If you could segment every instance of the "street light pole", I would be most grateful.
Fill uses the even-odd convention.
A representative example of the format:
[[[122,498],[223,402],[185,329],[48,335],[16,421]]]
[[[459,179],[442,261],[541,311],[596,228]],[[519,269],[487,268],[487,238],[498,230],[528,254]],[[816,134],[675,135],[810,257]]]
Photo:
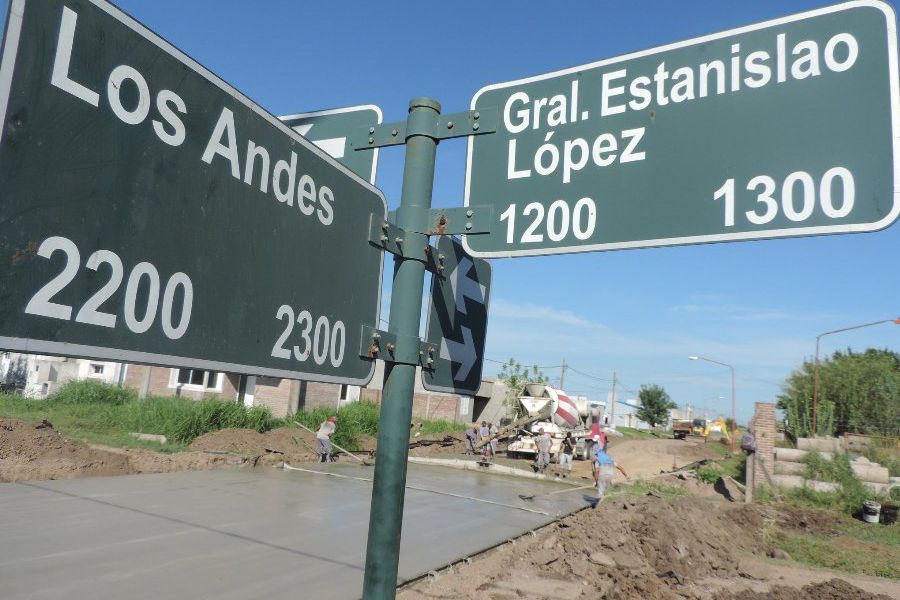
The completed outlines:
[[[689,356],[689,360],[702,360],[711,363],[727,367],[731,370],[731,384],[732,426],[731,445],[731,450],[735,451],[736,425],[736,398],[735,370],[732,365],[704,357],[700,356]]]
[[[817,432],[817,406],[819,383],[819,367],[820,363],[819,359],[820,341],[822,337],[833,334],[877,325],[892,322],[896,324],[900,324],[900,318],[895,319],[886,319],[825,332],[816,336],[815,364],[814,371],[813,409],[812,428],[812,433],[814,437]]]

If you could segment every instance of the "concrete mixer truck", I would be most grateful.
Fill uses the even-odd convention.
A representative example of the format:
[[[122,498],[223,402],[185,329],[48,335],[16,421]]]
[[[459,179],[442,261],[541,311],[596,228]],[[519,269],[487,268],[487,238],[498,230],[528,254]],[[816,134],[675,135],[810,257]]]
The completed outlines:
[[[590,452],[590,440],[605,427],[604,416],[605,403],[590,401],[583,397],[570,397],[564,391],[545,385],[526,385],[526,394],[517,399],[527,415],[514,424],[507,450],[507,456],[511,458],[522,457],[534,458],[537,452],[534,437],[542,429],[552,437],[551,456],[557,456],[559,447],[567,432],[571,432],[576,441],[575,459],[588,459]]]

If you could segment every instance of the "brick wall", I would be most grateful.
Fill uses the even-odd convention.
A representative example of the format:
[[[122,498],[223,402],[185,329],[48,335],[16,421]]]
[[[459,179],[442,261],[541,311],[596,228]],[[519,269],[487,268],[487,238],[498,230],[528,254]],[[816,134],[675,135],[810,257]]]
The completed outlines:
[[[173,369],[166,367],[150,367],[142,365],[129,364],[126,369],[124,386],[140,391],[143,385],[145,374],[150,368],[150,383],[147,395],[166,396],[176,396],[176,387],[170,387]],[[182,387],[178,395],[195,400],[206,398],[218,398],[232,400],[236,399],[239,376],[225,373],[222,378],[222,386],[220,391],[214,390],[198,390]]]
[[[253,394],[253,405],[269,408],[274,416],[282,418],[297,411],[297,390],[299,382],[288,379],[261,376],[256,378],[256,384]]]
[[[776,426],[775,415],[775,403],[757,402],[755,406],[755,414],[753,420],[753,427],[757,448],[754,458],[754,488],[767,484],[766,472],[770,477],[774,475]]]
[[[413,420],[427,419],[436,420],[456,421],[459,415],[459,396],[453,394],[420,392],[415,392],[413,400]],[[360,393],[360,401],[370,401],[380,404],[382,391],[379,389],[363,388]]]

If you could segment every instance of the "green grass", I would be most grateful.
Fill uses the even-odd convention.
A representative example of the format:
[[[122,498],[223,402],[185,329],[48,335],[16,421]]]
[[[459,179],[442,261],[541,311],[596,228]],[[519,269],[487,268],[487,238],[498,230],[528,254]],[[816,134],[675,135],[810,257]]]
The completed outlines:
[[[900,525],[883,526],[863,523],[842,515],[834,524],[837,534],[832,536],[803,534],[792,532],[776,536],[775,544],[785,551],[796,561],[819,567],[852,573],[900,579]]]
[[[334,440],[337,444],[349,450],[360,449],[360,436],[377,436],[379,421],[379,408],[375,403],[363,401],[349,404],[340,408],[335,415],[334,409],[320,408],[300,412],[286,419],[275,419],[268,409],[260,407],[247,408],[237,402],[212,399],[199,401],[178,397],[149,397],[140,401],[135,391],[93,381],[73,381],[64,385],[58,392],[43,400],[28,399],[18,395],[0,394],[0,416],[32,422],[47,419],[55,428],[68,436],[91,443],[117,447],[142,448],[170,452],[186,450],[194,439],[208,432],[228,428],[246,428],[261,432],[298,422],[315,431],[324,420],[332,416],[338,416],[338,425]],[[422,435],[464,429],[465,425],[440,420],[422,421]],[[167,444],[138,440],[130,436],[130,432],[161,434],[168,438]]]
[[[666,485],[644,480],[638,480],[634,482],[622,485],[615,485],[606,497],[611,498],[624,497],[645,496],[651,493],[665,499],[683,496],[687,495],[687,491],[681,487]]]
[[[311,410],[298,412],[287,419],[286,425],[290,426],[297,421],[313,431],[317,430],[321,423],[330,417],[337,417],[337,429],[332,439],[338,445],[348,450],[360,450],[360,435],[376,437],[378,432],[380,412],[378,405],[369,401],[360,401],[343,406],[336,411],[330,408],[316,408]],[[467,424],[450,422],[442,420],[415,421],[417,426],[421,423],[422,427],[415,430],[427,435],[449,431],[463,431]]]
[[[642,430],[625,427],[619,427],[615,430],[621,434],[626,439],[652,439],[661,437],[660,433],[653,432],[649,430]]]
[[[18,395],[0,395],[0,416],[28,421],[48,420],[60,431],[71,437],[94,443],[118,447],[130,447],[169,451],[183,450],[197,437],[208,432],[230,427],[247,428],[264,431],[280,425],[281,421],[273,417],[268,409],[256,407],[249,409],[237,403],[211,399],[201,401],[172,397],[150,397],[140,401],[134,391],[93,381],[74,381],[66,384],[56,393],[43,400],[28,399]],[[135,439],[128,432],[152,433],[165,435],[170,443],[164,445]]]
[[[896,439],[884,439],[871,442],[866,448],[863,454],[866,458],[883,466],[889,469],[890,476],[895,477],[900,476],[900,448]]]

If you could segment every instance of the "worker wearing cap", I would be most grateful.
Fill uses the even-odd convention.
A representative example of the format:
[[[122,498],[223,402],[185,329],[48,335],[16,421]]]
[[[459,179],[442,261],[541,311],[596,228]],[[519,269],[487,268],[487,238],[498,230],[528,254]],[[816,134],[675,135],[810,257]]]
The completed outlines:
[[[332,458],[332,449],[331,436],[336,432],[336,424],[337,418],[331,417],[321,424],[316,434],[317,443],[316,450],[319,462],[329,462]]]

